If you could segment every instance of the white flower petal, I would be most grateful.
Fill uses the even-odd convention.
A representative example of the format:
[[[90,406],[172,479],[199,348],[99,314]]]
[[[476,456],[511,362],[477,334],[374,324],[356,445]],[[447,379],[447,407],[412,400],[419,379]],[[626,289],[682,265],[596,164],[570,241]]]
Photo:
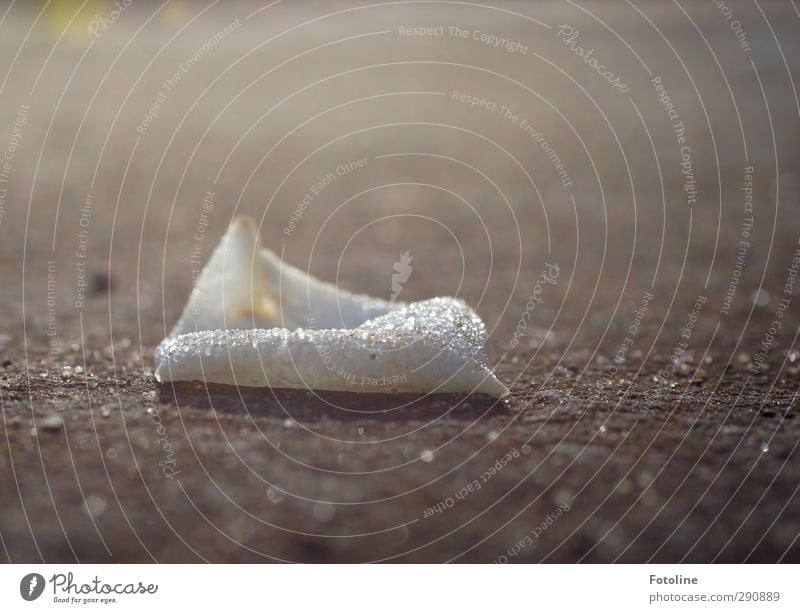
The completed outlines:
[[[194,380],[248,386],[358,392],[475,392],[500,397],[509,392],[489,369],[484,348],[486,333],[484,323],[463,301],[452,298],[438,298],[407,304],[387,301],[343,291],[282,262],[276,254],[260,248],[255,224],[247,218],[236,219],[205,267],[175,328],[155,351],[156,378],[161,382]]]

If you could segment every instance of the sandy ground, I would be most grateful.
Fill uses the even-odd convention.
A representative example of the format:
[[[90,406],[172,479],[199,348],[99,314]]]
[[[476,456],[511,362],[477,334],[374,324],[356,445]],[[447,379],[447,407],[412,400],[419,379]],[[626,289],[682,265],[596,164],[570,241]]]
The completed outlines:
[[[800,561],[798,292],[792,267],[800,235],[800,107],[797,94],[800,16],[792,2],[666,3],[430,3],[288,2],[278,4],[173,2],[165,6],[137,0],[114,18],[111,5],[96,1],[74,19],[70,3],[0,6],[0,445],[0,558],[11,562],[344,561],[751,562]],[[394,262],[407,250],[414,258],[402,300],[457,294],[476,308],[490,329],[489,354],[512,395],[502,403],[479,397],[393,397],[155,384],[151,353],[179,315],[196,274],[235,213],[256,218],[263,240],[292,263],[345,288],[389,298]],[[549,264],[559,266],[556,283],[536,283]],[[310,192],[300,220],[290,229],[289,220]]]

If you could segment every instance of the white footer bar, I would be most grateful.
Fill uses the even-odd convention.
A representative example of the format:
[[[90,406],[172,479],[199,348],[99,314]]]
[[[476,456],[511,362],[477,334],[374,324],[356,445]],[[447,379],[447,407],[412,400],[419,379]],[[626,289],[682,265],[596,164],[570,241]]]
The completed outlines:
[[[619,612],[676,610],[758,612],[800,611],[796,566],[655,565],[579,566],[465,565],[440,566],[403,565],[347,566],[242,565],[11,565],[0,569],[0,611],[86,610],[122,611],[163,611],[185,606],[212,607],[224,607],[237,613],[254,609],[287,613],[323,610],[327,613],[444,611],[539,610],[575,610],[579,607]]]

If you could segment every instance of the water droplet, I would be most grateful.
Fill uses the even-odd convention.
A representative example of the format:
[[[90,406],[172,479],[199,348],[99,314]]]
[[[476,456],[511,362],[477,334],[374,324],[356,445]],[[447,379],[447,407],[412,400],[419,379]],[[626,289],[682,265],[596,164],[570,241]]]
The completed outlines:
[[[771,297],[768,291],[761,289],[757,289],[752,294],[752,299],[756,306],[761,307],[768,305],[770,301]]]
[[[363,436],[365,432],[365,429],[362,427],[358,427],[357,430],[357,432],[359,436]]]
[[[556,493],[554,497],[556,504],[561,505],[567,505],[572,502],[573,498],[571,492],[566,490],[561,490]]]
[[[96,495],[90,495],[84,500],[83,505],[84,511],[92,517],[97,517],[103,514],[107,506],[104,498]]]
[[[420,458],[423,462],[428,463],[432,462],[434,458],[434,454],[433,451],[429,450],[424,450],[420,456]]]
[[[767,442],[763,442],[760,444],[760,448],[763,454],[769,451],[769,445]]]
[[[38,427],[44,430],[57,430],[61,428],[63,424],[63,419],[58,414],[52,414],[38,420]]]
[[[531,450],[531,449],[530,445],[526,444],[524,444],[521,449],[522,453],[525,454],[529,454]]]
[[[491,441],[496,440],[499,435],[499,433],[493,430],[488,433],[487,434],[487,439]]]
[[[294,424],[294,420],[291,418],[287,418],[283,420],[283,426],[286,428],[291,428]]]
[[[641,487],[648,487],[652,483],[653,479],[653,475],[646,471],[638,475],[636,479],[637,484]]]
[[[604,425],[600,425],[599,427],[599,431],[602,433],[604,433],[607,431],[607,427]]]
[[[324,522],[330,521],[335,515],[335,510],[334,506],[326,503],[318,503],[314,505],[312,511],[312,515],[317,521]]]
[[[278,504],[282,502],[285,498],[285,494],[281,491],[273,487],[267,487],[267,498],[271,503]]]

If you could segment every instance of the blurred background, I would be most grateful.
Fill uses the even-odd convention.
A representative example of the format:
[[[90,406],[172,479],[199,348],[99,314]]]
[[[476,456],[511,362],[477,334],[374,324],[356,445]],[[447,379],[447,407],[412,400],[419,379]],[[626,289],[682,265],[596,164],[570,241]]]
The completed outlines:
[[[797,561],[797,310],[800,114],[797,91],[800,15],[794,1],[661,2],[248,1],[51,0],[0,4],[0,385],[5,446],[0,456],[2,553],[10,561],[498,561]],[[176,321],[199,271],[233,217],[244,213],[256,219],[263,242],[291,263],[344,288],[389,299],[394,265],[405,252],[414,258],[401,301],[454,294],[473,306],[489,327],[489,357],[513,395],[503,404],[467,399],[319,398],[315,395],[160,389],[152,379],[152,351]],[[478,490],[443,512],[425,513],[485,473],[508,452],[515,458]],[[569,507],[529,544],[517,546],[561,506]],[[536,286],[547,265],[558,266],[557,282]]]

